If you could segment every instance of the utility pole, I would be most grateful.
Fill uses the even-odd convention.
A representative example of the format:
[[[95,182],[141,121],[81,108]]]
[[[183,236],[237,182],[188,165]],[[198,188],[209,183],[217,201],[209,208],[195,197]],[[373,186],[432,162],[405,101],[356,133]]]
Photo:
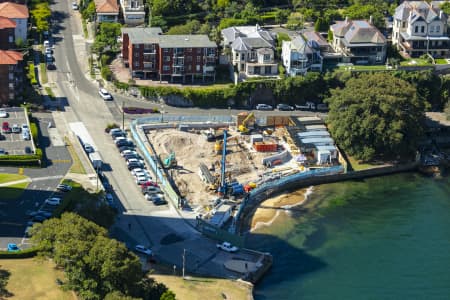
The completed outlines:
[[[122,130],[125,131],[124,122],[124,100],[122,100]]]
[[[186,249],[183,249],[183,257],[182,255],[183,261],[182,272],[182,276],[184,279],[185,275],[185,255]]]

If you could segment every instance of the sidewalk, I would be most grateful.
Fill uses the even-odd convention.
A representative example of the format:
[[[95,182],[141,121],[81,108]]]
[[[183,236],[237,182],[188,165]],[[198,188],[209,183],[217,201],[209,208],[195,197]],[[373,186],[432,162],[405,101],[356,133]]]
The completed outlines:
[[[10,186],[13,185],[27,182],[30,183],[32,182],[31,178],[27,178],[23,179],[14,181],[11,181],[3,183],[0,184],[0,187]]]

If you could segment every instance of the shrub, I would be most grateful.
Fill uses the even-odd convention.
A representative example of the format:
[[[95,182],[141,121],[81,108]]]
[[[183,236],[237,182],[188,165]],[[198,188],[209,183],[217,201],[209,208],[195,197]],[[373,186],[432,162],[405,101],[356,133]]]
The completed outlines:
[[[16,252],[0,251],[0,259],[11,259],[28,258],[33,257],[37,255],[38,248],[30,248],[26,249]]]
[[[27,77],[29,78],[31,85],[36,85],[37,83],[37,81],[35,73],[35,67],[33,63],[29,63],[28,66],[28,73]]]
[[[35,122],[31,122],[31,119],[30,121],[30,131],[34,142],[37,143],[38,139],[38,128],[36,123]]]
[[[112,73],[108,66],[102,66],[101,69],[101,74],[102,78],[108,81],[110,81],[112,77]]]

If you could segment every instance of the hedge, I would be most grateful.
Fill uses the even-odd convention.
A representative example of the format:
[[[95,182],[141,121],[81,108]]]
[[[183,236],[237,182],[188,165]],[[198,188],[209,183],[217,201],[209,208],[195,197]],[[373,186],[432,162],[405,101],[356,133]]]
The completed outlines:
[[[30,80],[31,85],[36,85],[37,83],[36,75],[35,71],[35,67],[33,63],[29,63],[28,66],[28,74],[27,76]]]
[[[30,258],[36,256],[39,249],[36,247],[32,247],[34,248],[30,248],[18,251],[19,252],[12,252],[0,250],[0,259],[13,259]]]

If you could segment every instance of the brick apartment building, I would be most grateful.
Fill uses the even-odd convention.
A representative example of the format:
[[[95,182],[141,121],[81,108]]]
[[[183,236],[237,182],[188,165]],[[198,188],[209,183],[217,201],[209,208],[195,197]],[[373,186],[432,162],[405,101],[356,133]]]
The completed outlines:
[[[215,68],[217,60],[217,46],[214,42],[210,41],[207,35],[162,35],[161,28],[122,28],[122,55],[125,66],[129,68],[132,77],[137,77],[145,79],[154,79],[174,81],[185,83],[187,79],[191,82],[201,78],[203,82],[209,80],[215,81]]]
[[[0,50],[0,106],[8,105],[11,100],[17,99],[18,93],[21,89],[20,86],[22,85],[23,77],[23,56],[20,52],[8,50]]]
[[[5,17],[0,17],[0,48],[1,50],[5,50],[14,49],[15,47],[15,33],[16,23],[15,21]]]

